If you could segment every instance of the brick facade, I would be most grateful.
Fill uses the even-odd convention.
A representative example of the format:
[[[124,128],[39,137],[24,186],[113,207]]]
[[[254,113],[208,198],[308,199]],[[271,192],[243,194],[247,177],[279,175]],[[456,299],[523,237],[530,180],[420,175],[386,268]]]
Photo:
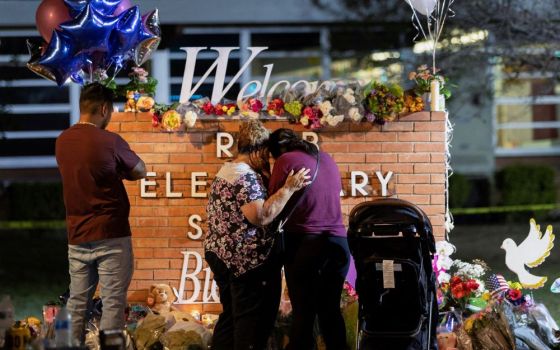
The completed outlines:
[[[236,133],[240,121],[198,121],[194,130],[183,133],[166,133],[152,127],[150,114],[116,113],[109,127],[111,131],[119,133],[144,160],[149,171],[157,172],[156,185],[148,188],[157,194],[157,198],[144,198],[140,196],[140,186],[138,182],[126,184],[131,204],[130,222],[132,227],[135,262],[135,271],[128,298],[133,301],[145,301],[148,287],[153,283],[166,283],[178,289],[183,259],[181,252],[186,250],[202,252],[202,240],[193,240],[187,237],[187,232],[194,231],[189,225],[188,218],[195,213],[203,219],[201,226],[205,230],[205,212],[206,198],[192,198],[191,193],[191,172],[208,172],[208,185],[224,160],[216,157],[216,132]],[[383,175],[390,171],[394,173],[388,185],[389,194],[408,200],[420,206],[430,217],[436,237],[440,239],[444,236],[445,191],[445,114],[441,112],[422,112],[409,115],[397,121],[380,126],[363,123],[359,124],[347,123],[318,132],[320,148],[330,153],[338,164],[343,178],[343,186],[346,196],[341,198],[345,218],[356,204],[380,196],[380,185],[375,173],[380,170]],[[369,177],[368,196],[350,197],[350,175],[352,171],[364,171]],[[265,125],[271,129],[286,127],[303,132],[308,129],[281,121],[266,121]],[[166,172],[171,172],[173,192],[182,192],[181,198],[166,198]],[[196,308],[204,312],[216,312],[220,304],[205,304]],[[192,290],[192,282],[186,283],[186,290]],[[200,186],[199,191],[204,193],[204,188]],[[205,277],[201,271],[201,281]]]

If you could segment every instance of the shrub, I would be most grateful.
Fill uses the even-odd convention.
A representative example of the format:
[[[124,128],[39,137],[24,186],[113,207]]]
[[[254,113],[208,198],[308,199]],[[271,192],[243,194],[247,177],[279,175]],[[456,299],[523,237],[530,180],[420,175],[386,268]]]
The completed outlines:
[[[460,174],[454,173],[449,179],[449,204],[451,208],[459,208],[463,207],[469,198],[471,190],[471,184],[469,180],[465,176]]]
[[[65,218],[65,210],[62,193],[62,183],[13,183],[7,189],[8,202],[10,207],[10,212],[9,219],[14,220],[40,220],[59,219],[61,220]]]
[[[555,172],[552,167],[541,165],[512,165],[504,168],[496,174],[496,186],[501,195],[501,204],[506,206],[513,205],[540,204],[550,204],[556,202]]]

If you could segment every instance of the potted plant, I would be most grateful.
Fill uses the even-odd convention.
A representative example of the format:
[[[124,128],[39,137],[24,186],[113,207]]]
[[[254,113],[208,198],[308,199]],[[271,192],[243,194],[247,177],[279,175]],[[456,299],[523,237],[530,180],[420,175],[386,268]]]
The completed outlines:
[[[445,100],[451,97],[450,85],[447,78],[440,74],[440,70],[436,68],[431,68],[426,65],[421,65],[414,71],[409,73],[408,78],[416,83],[413,90],[416,95],[422,97],[425,102],[425,106],[429,106],[432,81],[437,80],[439,84],[439,93],[441,100],[439,101],[444,110]]]

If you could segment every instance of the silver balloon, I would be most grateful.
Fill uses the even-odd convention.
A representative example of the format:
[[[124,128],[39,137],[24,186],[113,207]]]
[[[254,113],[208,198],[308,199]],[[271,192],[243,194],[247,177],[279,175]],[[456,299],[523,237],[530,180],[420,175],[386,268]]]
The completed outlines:
[[[133,59],[136,65],[140,66],[147,61],[148,61],[152,54],[157,48],[161,41],[161,32],[159,18],[159,14],[158,9],[156,9],[142,16],[142,29],[147,35],[147,39],[141,41],[138,45],[134,50],[134,54]]]
[[[56,79],[54,75],[49,69],[42,65],[38,63],[38,62],[42,55],[42,47],[39,45],[27,39],[27,48],[30,55],[30,58],[27,64],[28,69],[29,69],[38,75],[48,80],[56,82]]]

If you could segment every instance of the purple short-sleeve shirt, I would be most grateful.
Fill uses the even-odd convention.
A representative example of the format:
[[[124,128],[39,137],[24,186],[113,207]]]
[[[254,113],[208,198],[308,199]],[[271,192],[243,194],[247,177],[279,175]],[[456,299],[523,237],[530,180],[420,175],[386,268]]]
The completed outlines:
[[[302,200],[294,211],[284,227],[285,232],[309,234],[324,234],[336,236],[346,236],[346,230],[343,223],[340,198],[341,186],[341,178],[338,167],[332,158],[326,152],[320,152],[320,161],[318,174],[310,188],[306,191]],[[297,171],[303,167],[310,169],[310,176],[314,175],[317,161],[315,157],[301,151],[293,151],[282,154],[275,162],[269,186],[269,193],[272,194],[282,187],[288,175],[291,170]],[[304,191],[301,190],[293,196],[285,207],[284,212],[290,211]]]

